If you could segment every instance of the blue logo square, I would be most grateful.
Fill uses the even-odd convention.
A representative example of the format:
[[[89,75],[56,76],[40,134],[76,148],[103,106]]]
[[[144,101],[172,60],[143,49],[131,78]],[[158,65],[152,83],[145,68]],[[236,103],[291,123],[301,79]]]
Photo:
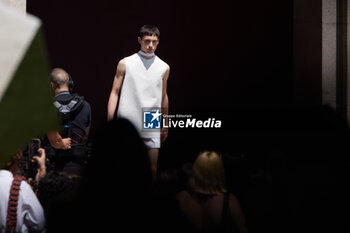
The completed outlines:
[[[161,113],[158,111],[160,110],[152,110],[150,111],[143,111],[143,128],[146,129],[160,129],[161,127]]]

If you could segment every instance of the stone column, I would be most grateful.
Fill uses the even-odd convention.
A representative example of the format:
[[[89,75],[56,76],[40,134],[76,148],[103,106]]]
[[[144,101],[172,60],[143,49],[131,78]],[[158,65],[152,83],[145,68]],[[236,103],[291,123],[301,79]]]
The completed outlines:
[[[17,9],[25,14],[26,12],[26,1],[28,0],[0,0],[0,2],[4,3],[5,4],[13,7]]]
[[[347,17],[346,22],[347,22],[346,27],[346,32],[347,38],[346,44],[347,46],[346,51],[346,55],[347,59],[346,62],[347,68],[348,66],[346,77],[347,75],[346,92],[347,93],[346,100],[346,106],[347,104],[346,114],[347,122],[350,123],[350,67],[349,69],[350,65],[350,3],[348,0],[347,6],[347,10],[346,8],[347,13]]]
[[[322,104],[331,106],[332,108],[336,109],[336,95],[337,61],[337,0],[323,0],[322,3]]]
[[[350,69],[349,71],[350,63],[350,33],[350,17],[350,5],[348,0],[322,0],[322,104],[331,106],[339,114],[350,123]]]
[[[350,123],[350,20],[350,0],[294,0],[294,79],[294,100],[297,106],[303,106],[310,107],[323,105],[327,105],[331,107],[339,114]]]

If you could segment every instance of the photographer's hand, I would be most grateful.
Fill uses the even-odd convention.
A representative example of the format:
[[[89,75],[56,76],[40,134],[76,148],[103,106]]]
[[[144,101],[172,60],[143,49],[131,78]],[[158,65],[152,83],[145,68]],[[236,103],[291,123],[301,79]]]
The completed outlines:
[[[63,139],[62,140],[64,146],[64,149],[71,149],[71,139],[69,138],[65,138]]]
[[[39,156],[33,156],[33,163],[35,160],[38,164],[38,168],[37,173],[35,179],[35,183],[38,183],[46,174],[46,163],[45,165],[46,159],[46,154],[44,149],[39,147],[38,152],[41,155]]]
[[[65,138],[63,139],[60,134],[57,131],[46,133],[51,145],[56,149],[62,149],[66,150],[71,148],[71,139],[69,138]]]

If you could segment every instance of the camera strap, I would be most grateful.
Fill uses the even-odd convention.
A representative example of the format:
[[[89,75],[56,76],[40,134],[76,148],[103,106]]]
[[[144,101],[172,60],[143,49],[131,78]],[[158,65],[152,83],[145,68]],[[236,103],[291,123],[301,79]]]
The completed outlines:
[[[7,226],[10,231],[11,232],[15,232],[15,230],[17,222],[17,210],[18,202],[20,187],[21,182],[26,179],[24,176],[14,176],[11,186],[9,199],[8,203],[7,218]]]

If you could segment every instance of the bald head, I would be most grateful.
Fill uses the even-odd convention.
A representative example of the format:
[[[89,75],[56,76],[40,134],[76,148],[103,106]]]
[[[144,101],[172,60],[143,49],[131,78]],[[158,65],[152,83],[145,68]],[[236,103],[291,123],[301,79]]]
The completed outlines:
[[[64,70],[60,68],[56,68],[52,70],[51,75],[51,79],[52,85],[54,89],[67,89],[68,91],[69,85],[69,77],[68,73]]]

